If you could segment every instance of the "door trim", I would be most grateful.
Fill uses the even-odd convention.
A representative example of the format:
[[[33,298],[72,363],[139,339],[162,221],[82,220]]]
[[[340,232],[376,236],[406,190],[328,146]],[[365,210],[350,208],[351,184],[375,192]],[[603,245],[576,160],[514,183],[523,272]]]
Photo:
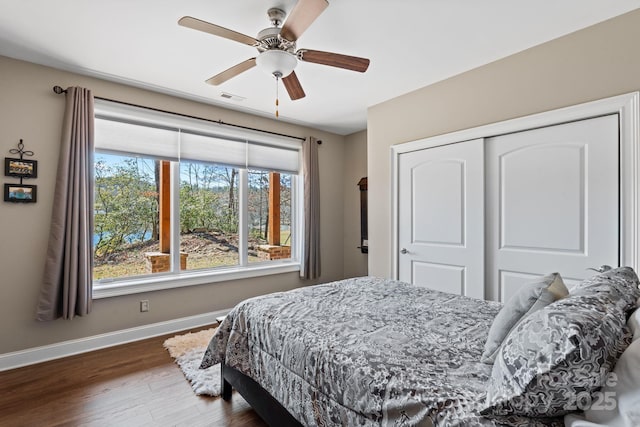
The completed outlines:
[[[399,155],[405,153],[450,144],[491,137],[612,114],[618,114],[620,135],[620,217],[619,248],[621,265],[629,266],[638,272],[640,264],[640,235],[638,237],[640,222],[640,150],[640,92],[630,93],[513,119],[395,145],[391,147],[391,211],[392,279],[398,279],[399,224],[398,219],[399,203]]]

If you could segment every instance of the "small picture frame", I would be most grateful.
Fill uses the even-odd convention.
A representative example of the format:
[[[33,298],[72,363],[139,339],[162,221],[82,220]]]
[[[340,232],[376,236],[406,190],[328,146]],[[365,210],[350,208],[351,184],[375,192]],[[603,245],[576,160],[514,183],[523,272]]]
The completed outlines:
[[[5,158],[5,176],[17,177],[24,178],[37,178],[37,160],[30,160],[14,158]]]
[[[37,199],[37,185],[9,184],[4,184],[4,201],[8,202],[21,203],[35,203]]]

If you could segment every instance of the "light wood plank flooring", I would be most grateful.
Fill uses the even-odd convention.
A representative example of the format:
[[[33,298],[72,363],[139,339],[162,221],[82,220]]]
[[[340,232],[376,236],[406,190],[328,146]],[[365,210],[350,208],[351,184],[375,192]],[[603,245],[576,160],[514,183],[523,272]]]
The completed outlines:
[[[262,427],[267,426],[235,391],[230,403],[218,398],[200,397],[195,395],[180,369],[162,346],[163,341],[172,335],[159,337],[8,371],[0,372],[0,426],[201,426]]]

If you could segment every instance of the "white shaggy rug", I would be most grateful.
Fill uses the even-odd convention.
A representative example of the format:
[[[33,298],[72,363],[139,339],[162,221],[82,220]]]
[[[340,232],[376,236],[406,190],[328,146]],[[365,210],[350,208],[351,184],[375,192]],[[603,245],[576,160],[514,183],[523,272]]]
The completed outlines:
[[[221,393],[220,366],[219,364],[206,369],[199,369],[203,355],[208,344],[216,329],[212,328],[194,333],[189,333],[175,336],[166,340],[163,345],[178,364],[197,395],[219,396]]]

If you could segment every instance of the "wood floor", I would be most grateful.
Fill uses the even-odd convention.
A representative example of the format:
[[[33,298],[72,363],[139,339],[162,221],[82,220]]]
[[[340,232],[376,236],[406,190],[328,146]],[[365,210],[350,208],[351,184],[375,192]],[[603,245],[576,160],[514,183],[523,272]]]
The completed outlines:
[[[180,369],[162,346],[163,341],[173,334],[8,371],[0,372],[0,426],[190,426],[262,427],[267,426],[235,391],[230,403],[218,398],[200,397],[195,395]]]

